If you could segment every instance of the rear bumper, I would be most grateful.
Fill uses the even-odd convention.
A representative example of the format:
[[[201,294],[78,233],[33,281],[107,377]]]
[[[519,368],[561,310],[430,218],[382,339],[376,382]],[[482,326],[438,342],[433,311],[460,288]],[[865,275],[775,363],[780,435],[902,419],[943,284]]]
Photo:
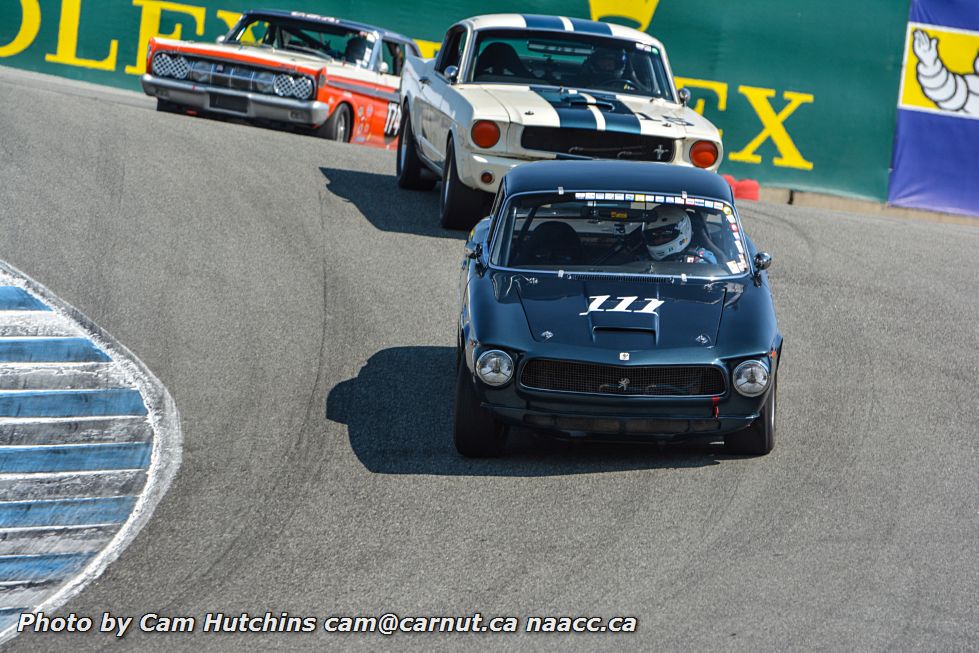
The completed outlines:
[[[185,81],[160,78],[150,74],[144,74],[141,79],[142,86],[146,94],[184,106],[200,110],[234,116],[246,119],[258,119],[307,126],[318,126],[325,122],[330,112],[330,107],[325,103],[317,101],[301,101],[256,93],[201,85]],[[241,110],[235,110],[215,105],[215,98],[220,102],[221,98],[231,99],[227,104],[235,104]]]
[[[594,436],[618,439],[639,439],[678,440],[722,435],[746,428],[760,416],[756,413],[745,415],[722,415],[715,418],[707,416],[680,413],[664,415],[659,413],[648,416],[595,413],[562,412],[506,407],[483,403],[483,407],[491,412],[501,421],[515,426],[546,431],[568,437]]]

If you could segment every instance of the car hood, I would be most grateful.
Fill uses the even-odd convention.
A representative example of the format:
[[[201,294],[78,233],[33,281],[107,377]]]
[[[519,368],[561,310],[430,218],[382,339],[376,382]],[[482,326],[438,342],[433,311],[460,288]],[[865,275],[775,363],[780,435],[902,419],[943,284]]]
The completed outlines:
[[[705,138],[720,141],[719,134],[713,124],[689,108],[661,100],[585,89],[559,89],[554,87],[495,84],[473,85],[505,107],[511,123],[527,126],[595,128],[597,112],[607,131],[632,131],[638,127],[643,134],[674,139],[690,138]]]
[[[698,282],[674,283],[640,279],[633,281],[615,280],[611,277],[576,279],[514,275],[505,282],[518,297],[533,338],[540,342],[584,346],[595,346],[623,351],[713,346],[717,341],[720,322],[726,305],[737,297],[728,297],[731,284]]]
[[[216,59],[225,59],[250,63],[275,68],[287,68],[294,69],[298,66],[321,68],[325,66],[332,68],[348,68],[339,62],[289,50],[281,50],[233,44],[215,44],[157,38],[156,43],[163,48]]]

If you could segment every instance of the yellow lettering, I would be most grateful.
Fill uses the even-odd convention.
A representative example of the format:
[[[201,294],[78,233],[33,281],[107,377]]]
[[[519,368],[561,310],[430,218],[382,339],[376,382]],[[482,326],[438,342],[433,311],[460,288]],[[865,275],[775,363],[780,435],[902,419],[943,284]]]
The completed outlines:
[[[717,98],[717,105],[718,111],[726,111],[728,95],[728,84],[723,82],[680,77],[675,77],[675,81],[678,89],[684,87],[705,89],[714,93]],[[705,98],[698,98],[692,108],[697,114],[704,115],[705,103]],[[723,130],[718,129],[719,136],[723,136]]]
[[[441,43],[437,42],[415,39],[415,43],[419,46],[422,58],[433,58],[441,46]]]
[[[92,69],[114,71],[116,66],[118,44],[117,40],[110,40],[110,51],[108,56],[101,60],[84,59],[77,56],[78,37],[81,8],[81,0],[63,0],[59,26],[57,48],[55,53],[45,55],[45,61]]]
[[[589,0],[590,13],[592,20],[604,20],[610,18],[625,18],[634,22],[640,31],[646,31],[656,10],[659,0]]]
[[[242,15],[241,13],[227,10],[217,10],[217,15],[221,20],[225,22],[229,30],[236,24]]]
[[[134,6],[142,8],[137,53],[137,59],[135,65],[125,67],[126,74],[141,75],[146,71],[146,54],[150,38],[157,36],[178,39],[182,38],[182,24],[178,22],[170,34],[160,34],[161,17],[164,11],[184,14],[191,17],[194,21],[194,29],[197,36],[203,36],[206,8],[159,0],[132,0]]]
[[[784,124],[800,105],[814,102],[814,95],[787,91],[783,92],[783,98],[789,103],[776,115],[769,101],[775,96],[775,90],[745,86],[739,86],[738,91],[747,98],[764,128],[759,134],[740,151],[732,153],[728,156],[728,160],[756,164],[761,163],[761,157],[754,152],[770,137],[781,155],[774,158],[773,163],[777,166],[809,170],[813,170],[813,163],[804,158],[786,131]]]
[[[705,89],[715,94],[717,98],[717,105],[718,111],[726,111],[728,95],[728,84],[723,82],[681,77],[677,76],[675,80],[678,89],[684,87]],[[702,98],[698,98],[693,108],[698,114],[703,115],[706,101]]]
[[[6,45],[0,47],[0,57],[9,57],[20,53],[32,44],[40,29],[41,19],[39,0],[20,0],[23,15],[20,29],[12,41]]]

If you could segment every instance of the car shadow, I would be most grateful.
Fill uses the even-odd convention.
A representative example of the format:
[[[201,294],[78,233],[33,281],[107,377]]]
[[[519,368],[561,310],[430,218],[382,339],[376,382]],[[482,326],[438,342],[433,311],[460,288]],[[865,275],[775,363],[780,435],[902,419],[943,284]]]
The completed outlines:
[[[329,192],[352,203],[368,221],[379,230],[461,240],[467,237],[467,232],[442,229],[439,224],[439,196],[437,192],[415,191],[398,188],[396,176],[345,169],[319,167],[326,181],[326,187]]]
[[[505,457],[498,459],[470,460],[462,457],[453,449],[452,434],[455,368],[455,352],[451,347],[414,346],[384,349],[374,354],[354,378],[339,383],[329,393],[326,403],[326,419],[347,425],[352,449],[366,468],[375,473],[492,476],[548,476],[659,468],[694,468],[717,464],[728,457],[720,444],[713,443],[679,443],[660,446],[645,443],[627,444],[577,441],[571,442],[542,438],[522,429],[512,430]]]

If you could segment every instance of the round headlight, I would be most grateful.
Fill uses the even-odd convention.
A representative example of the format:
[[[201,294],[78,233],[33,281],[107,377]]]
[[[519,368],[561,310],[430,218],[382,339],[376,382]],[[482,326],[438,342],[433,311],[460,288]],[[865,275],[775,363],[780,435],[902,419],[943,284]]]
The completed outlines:
[[[742,395],[750,397],[758,396],[764,392],[769,382],[769,371],[768,367],[764,362],[756,360],[748,360],[738,365],[734,371],[733,380],[735,389]]]
[[[696,166],[702,168],[707,168],[713,165],[717,161],[719,152],[717,146],[713,142],[707,141],[699,141],[694,143],[690,150],[690,160]]]
[[[274,77],[273,84],[274,92],[281,97],[285,97],[294,94],[294,83],[291,76],[283,74],[279,74]]]
[[[487,384],[493,386],[501,386],[509,382],[512,378],[514,367],[512,358],[505,352],[498,350],[490,350],[481,354],[477,360],[476,365],[476,372],[480,379]]]
[[[313,88],[313,83],[311,79],[306,77],[299,77],[294,80],[293,95],[301,100],[309,99],[312,94]]]
[[[255,87],[259,92],[269,94],[274,93],[275,74],[268,72],[261,72],[254,76],[254,82]]]

